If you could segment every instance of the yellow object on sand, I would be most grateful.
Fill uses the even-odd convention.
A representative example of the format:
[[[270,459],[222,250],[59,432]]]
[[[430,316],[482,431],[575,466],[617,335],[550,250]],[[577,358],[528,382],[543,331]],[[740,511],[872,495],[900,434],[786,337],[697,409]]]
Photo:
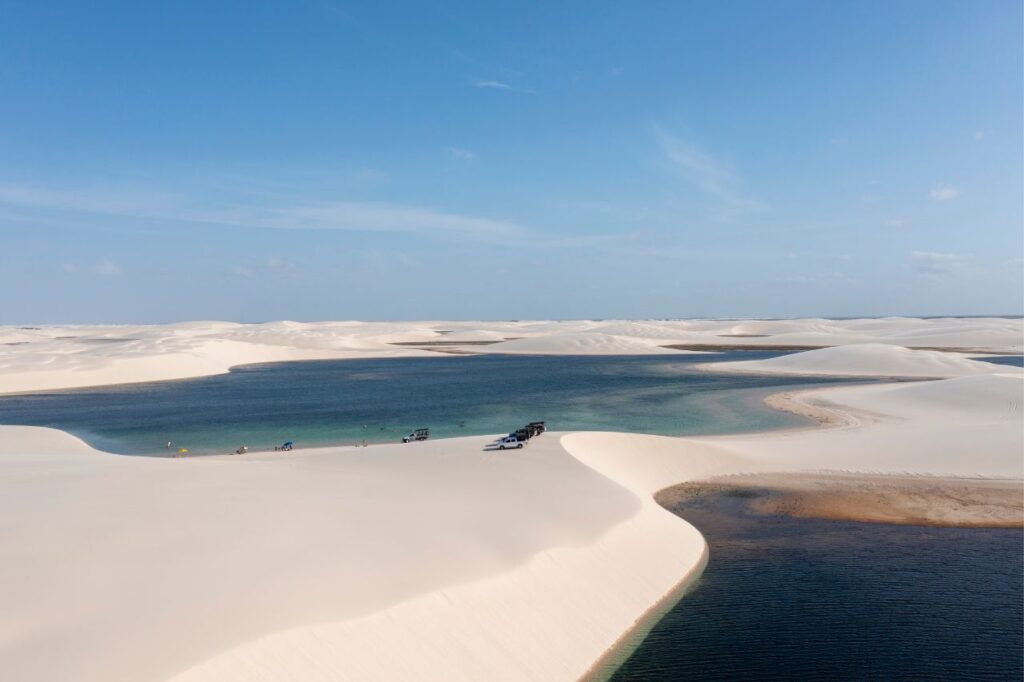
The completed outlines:
[[[178,452],[181,453],[188,453],[188,449],[186,448],[179,448]]]

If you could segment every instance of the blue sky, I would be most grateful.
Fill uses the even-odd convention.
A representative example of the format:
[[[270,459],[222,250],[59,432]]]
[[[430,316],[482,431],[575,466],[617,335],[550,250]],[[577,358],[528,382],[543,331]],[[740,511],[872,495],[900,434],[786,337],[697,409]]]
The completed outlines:
[[[439,319],[1020,314],[1023,308],[1022,5],[1015,1],[714,2],[349,3],[326,0],[152,3],[4,1],[0,40],[0,323],[172,321],[186,319]]]

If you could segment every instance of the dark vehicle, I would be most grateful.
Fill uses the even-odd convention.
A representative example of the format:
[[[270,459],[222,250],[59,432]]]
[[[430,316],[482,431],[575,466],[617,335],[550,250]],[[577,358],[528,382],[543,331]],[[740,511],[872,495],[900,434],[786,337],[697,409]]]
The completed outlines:
[[[531,422],[525,427],[534,435],[540,435],[546,431],[546,426],[544,421],[537,421]]]
[[[403,443],[408,443],[416,441],[424,441],[428,439],[429,435],[429,428],[421,428],[414,431],[401,439]]]

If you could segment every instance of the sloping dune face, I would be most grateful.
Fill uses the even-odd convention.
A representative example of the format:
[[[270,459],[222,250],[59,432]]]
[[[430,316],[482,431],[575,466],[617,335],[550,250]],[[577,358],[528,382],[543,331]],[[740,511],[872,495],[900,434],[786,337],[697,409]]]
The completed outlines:
[[[779,374],[941,378],[997,373],[1019,373],[1019,369],[973,360],[954,354],[939,351],[915,350],[884,344],[856,344],[807,351],[763,360],[728,362],[705,365],[708,370]]]
[[[643,507],[638,497],[565,453],[556,435],[544,435],[522,451],[484,452],[485,438],[450,439],[411,445],[339,448],[196,460],[114,456],[98,452],[66,434],[32,427],[0,427],[0,584],[13,588],[4,591],[0,659],[5,680],[161,680],[242,643],[292,628],[357,619],[450,587],[509,573],[551,549],[591,547],[615,527],[637,517]],[[599,637],[558,665],[584,667],[607,643]],[[402,647],[393,630],[385,648],[368,653],[360,663],[370,667]],[[629,627],[620,614],[636,615],[637,600],[625,600],[603,632]],[[686,566],[651,564],[677,581]],[[643,597],[655,599],[668,586],[656,582]],[[548,599],[556,599],[558,581],[542,583]],[[358,669],[342,660],[330,664],[351,674]],[[268,679],[240,669],[238,679]],[[460,631],[453,621],[445,623],[454,638]],[[532,571],[545,577],[547,559]],[[269,679],[309,679],[292,673]]]
[[[936,381],[871,385],[814,390],[793,395],[794,402],[831,410],[845,416],[838,428],[699,439],[759,462],[766,462],[777,471],[803,471],[826,470],[894,474],[915,474],[961,477],[1021,478],[1024,474],[1024,417],[1021,412],[1024,378],[1020,373],[970,376]]]
[[[940,382],[915,382],[857,391],[833,392],[834,396],[848,406],[866,410],[874,410],[898,417],[913,417],[919,419],[968,419],[975,422],[988,421],[995,423],[1024,421],[1021,402],[1024,397],[1024,375],[1004,373],[960,377]]]
[[[231,323],[186,323],[158,326],[80,327],[50,327],[37,330],[0,329],[0,339],[14,338],[0,346],[0,394],[53,389],[177,379],[226,373],[234,366],[253,363],[327,359],[422,356],[431,354],[424,351],[391,345],[412,337],[422,338],[426,332],[411,325],[373,325],[358,323],[315,323],[278,322],[259,325],[239,325]]]

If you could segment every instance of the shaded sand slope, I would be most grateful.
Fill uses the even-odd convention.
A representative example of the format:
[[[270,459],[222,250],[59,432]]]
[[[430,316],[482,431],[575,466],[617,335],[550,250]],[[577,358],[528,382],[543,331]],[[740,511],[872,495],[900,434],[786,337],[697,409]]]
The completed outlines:
[[[717,371],[760,373],[768,374],[942,378],[995,373],[1021,373],[1021,369],[969,359],[959,355],[940,351],[916,350],[886,344],[857,344],[806,351],[767,359],[705,364],[702,368]]]

